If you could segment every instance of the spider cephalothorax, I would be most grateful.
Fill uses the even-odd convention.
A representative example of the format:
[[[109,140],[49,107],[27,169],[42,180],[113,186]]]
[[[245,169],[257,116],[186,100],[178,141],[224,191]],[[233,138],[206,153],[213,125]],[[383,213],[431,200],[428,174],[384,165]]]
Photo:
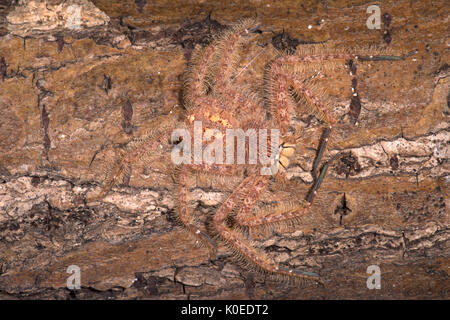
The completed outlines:
[[[258,22],[249,19],[239,22],[204,48],[196,48],[189,66],[183,91],[183,100],[185,111],[182,123],[168,125],[164,120],[157,122],[154,131],[128,147],[123,156],[113,165],[97,198],[104,196],[114,184],[122,178],[130,165],[153,153],[160,153],[160,141],[168,141],[172,136],[172,143],[179,151],[194,150],[192,154],[176,165],[176,177],[179,220],[198,240],[206,245],[214,256],[216,246],[215,239],[220,239],[243,261],[255,267],[262,272],[292,279],[306,279],[323,282],[322,278],[316,273],[280,267],[264,253],[251,246],[242,233],[242,228],[268,227],[290,222],[308,213],[328,167],[327,163],[323,164],[320,174],[316,175],[317,170],[335,121],[331,112],[331,104],[313,82],[302,78],[302,73],[312,67],[319,70],[335,67],[335,61],[362,60],[397,60],[401,58],[392,56],[371,56],[378,53],[340,51],[329,46],[322,45],[305,48],[293,55],[280,54],[267,64],[264,82],[266,97],[260,98],[235,84],[235,74],[242,46],[257,36]],[[290,131],[292,112],[298,111],[296,104],[306,106],[324,124],[324,130],[313,168],[314,183],[310,193],[306,196],[306,200],[284,202],[280,200],[276,205],[256,207],[273,176],[282,180],[297,146],[298,137]],[[240,183],[214,213],[211,231],[197,225],[188,204],[188,176],[197,172],[225,177],[236,176],[242,178]],[[238,134],[244,134],[244,147],[240,149],[238,145],[227,148],[222,144],[236,139]],[[177,126],[187,132],[184,136],[172,135]],[[257,142],[256,151],[251,149],[251,141]],[[265,140],[266,144],[264,149],[260,143]],[[261,163],[260,158],[270,160]],[[268,131],[279,133],[272,136]],[[207,153],[209,161],[205,161]],[[243,157],[238,161],[239,154]]]

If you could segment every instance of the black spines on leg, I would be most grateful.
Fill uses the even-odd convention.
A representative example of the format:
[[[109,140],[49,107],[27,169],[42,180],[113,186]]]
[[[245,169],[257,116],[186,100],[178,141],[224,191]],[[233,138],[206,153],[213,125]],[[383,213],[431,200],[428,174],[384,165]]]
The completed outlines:
[[[315,180],[317,179],[317,175],[316,171],[321,160],[326,147],[331,130],[331,128],[326,128],[323,133],[321,139],[319,147],[316,158],[315,159],[313,164],[312,171],[313,179]]]

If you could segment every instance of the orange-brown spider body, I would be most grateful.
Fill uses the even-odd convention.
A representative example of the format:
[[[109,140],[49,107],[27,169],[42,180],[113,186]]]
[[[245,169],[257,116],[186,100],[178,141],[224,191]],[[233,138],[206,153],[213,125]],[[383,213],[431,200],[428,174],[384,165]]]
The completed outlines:
[[[217,175],[242,177],[242,181],[214,213],[212,227],[214,234],[222,241],[240,258],[262,272],[292,279],[305,279],[324,282],[317,273],[291,269],[279,266],[263,252],[251,246],[242,233],[242,229],[274,225],[290,221],[308,213],[328,167],[324,165],[318,178],[316,172],[335,121],[330,110],[330,104],[312,82],[301,78],[303,72],[312,64],[317,69],[333,68],[333,61],[362,60],[399,60],[392,56],[370,56],[366,53],[341,52],[325,46],[312,47],[294,55],[281,54],[267,65],[264,83],[266,90],[266,99],[260,99],[235,84],[235,72],[242,45],[254,38],[258,24],[253,20],[243,20],[218,37],[208,46],[196,49],[190,62],[183,93],[183,102],[186,110],[183,123],[178,125],[190,132],[190,138],[181,142],[195,145],[195,124],[201,122],[200,143],[197,150],[208,151],[208,147],[216,138],[226,141],[229,134],[227,129],[240,129],[245,132],[278,129],[280,134],[277,148],[258,149],[258,156],[276,154],[270,166],[275,167],[274,177],[282,180],[298,139],[290,130],[291,121],[290,114],[296,103],[304,103],[324,124],[324,133],[313,168],[314,185],[311,192],[304,201],[283,203],[254,211],[256,203],[260,200],[273,175],[261,173],[260,168],[269,166],[250,162],[251,152],[246,144],[243,164],[225,162],[226,148],[221,160],[206,164],[201,156],[195,161],[195,154],[188,162],[177,165],[176,176],[179,220],[195,237],[209,248],[212,255],[215,251],[215,240],[204,228],[196,225],[188,204],[188,178],[191,173],[200,172]],[[102,191],[97,198],[104,196],[116,182],[123,177],[131,164],[146,156],[158,153],[160,141],[168,141],[175,127],[161,120],[157,128],[142,140],[128,147],[123,156],[112,167],[103,185]],[[181,141],[172,141],[176,147]],[[238,148],[233,147],[233,153],[237,152]],[[271,136],[267,143],[273,141]]]

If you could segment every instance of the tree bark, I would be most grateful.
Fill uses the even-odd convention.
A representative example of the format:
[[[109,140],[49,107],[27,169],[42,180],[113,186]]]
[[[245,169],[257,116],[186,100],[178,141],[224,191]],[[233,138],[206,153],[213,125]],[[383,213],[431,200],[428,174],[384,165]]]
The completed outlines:
[[[450,263],[449,194],[449,111],[448,42],[446,31],[446,1],[385,1],[380,5],[382,16],[380,29],[367,29],[366,1],[237,1],[231,6],[222,1],[64,1],[42,1],[3,1],[0,5],[0,183],[0,298],[27,299],[104,298],[197,299],[415,299],[419,298],[448,299]],[[283,266],[316,272],[328,280],[325,286],[283,283],[240,267],[225,246],[220,245],[217,257],[210,262],[207,249],[198,247],[175,219],[176,192],[167,165],[169,158],[145,165],[134,165],[128,182],[116,187],[102,200],[87,204],[86,195],[99,187],[106,170],[125,143],[151,129],[155,119],[178,106],[185,67],[195,45],[207,45],[214,34],[243,17],[254,16],[255,11],[261,21],[262,37],[245,48],[240,66],[247,66],[239,81],[261,91],[263,71],[275,48],[296,51],[306,44],[333,41],[350,50],[371,45],[408,55],[403,61],[357,62],[359,104],[352,100],[351,79],[345,65],[318,77],[335,104],[334,114],[338,120],[325,159],[339,153],[328,172],[311,211],[300,223],[272,233],[249,232],[249,240]],[[322,129],[319,122],[305,112],[298,115],[295,125],[304,137],[289,168],[290,184],[275,183],[264,195],[265,202],[305,198],[312,182],[311,170]],[[191,180],[192,207],[201,224],[208,220],[239,182],[239,177],[224,184],[216,178]],[[77,265],[81,273],[81,290],[67,290],[68,266]],[[380,267],[381,289],[368,289],[370,265]],[[70,4],[81,8],[79,23],[71,18]],[[37,21],[31,7],[41,11],[42,22]],[[68,19],[76,25],[68,28]],[[60,9],[60,15],[50,15]]]

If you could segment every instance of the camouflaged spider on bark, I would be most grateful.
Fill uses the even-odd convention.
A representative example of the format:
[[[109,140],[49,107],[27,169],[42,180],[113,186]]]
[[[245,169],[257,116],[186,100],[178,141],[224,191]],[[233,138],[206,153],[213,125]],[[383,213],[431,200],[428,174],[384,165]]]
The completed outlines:
[[[305,46],[292,55],[279,53],[277,57],[267,63],[264,81],[265,97],[250,93],[235,83],[237,68],[243,46],[258,37],[258,22],[249,19],[241,21],[220,35],[207,47],[196,48],[187,71],[183,95],[184,109],[181,122],[169,121],[174,114],[163,116],[156,121],[154,129],[142,138],[130,142],[111,166],[100,191],[89,200],[95,200],[104,197],[114,185],[126,177],[132,164],[145,160],[152,166],[153,159],[166,153],[167,158],[173,146],[182,143],[192,143],[192,141],[169,141],[173,130],[177,128],[186,128],[194,138],[194,123],[201,120],[203,133],[206,137],[214,128],[214,137],[226,137],[228,129],[241,129],[246,132],[250,129],[279,129],[279,147],[271,152],[277,152],[276,162],[277,170],[274,176],[260,174],[261,164],[236,164],[204,163],[196,164],[192,162],[179,165],[173,170],[177,187],[178,206],[177,211],[180,222],[196,239],[208,247],[212,257],[215,253],[217,240],[221,241],[234,252],[238,260],[264,273],[288,279],[312,280],[323,283],[323,278],[316,273],[286,268],[278,265],[265,253],[251,246],[243,234],[246,228],[269,228],[290,224],[309,212],[327,170],[329,163],[319,166],[335,122],[331,112],[333,105],[313,80],[304,80],[305,72],[312,70],[332,70],[338,62],[362,61],[401,60],[398,56],[387,55],[379,50],[339,50],[327,45],[315,45]],[[282,201],[270,206],[257,206],[271,179],[286,181],[285,174],[300,137],[290,130],[292,113],[300,110],[298,105],[305,107],[319,119],[324,127],[323,133],[312,168],[313,185],[305,200],[288,202]],[[188,205],[188,177],[199,172],[224,177],[242,177],[241,182],[218,208],[212,219],[212,232],[197,224]],[[206,149],[212,137],[201,142],[202,149]],[[245,144],[245,159],[249,159],[249,145]]]

